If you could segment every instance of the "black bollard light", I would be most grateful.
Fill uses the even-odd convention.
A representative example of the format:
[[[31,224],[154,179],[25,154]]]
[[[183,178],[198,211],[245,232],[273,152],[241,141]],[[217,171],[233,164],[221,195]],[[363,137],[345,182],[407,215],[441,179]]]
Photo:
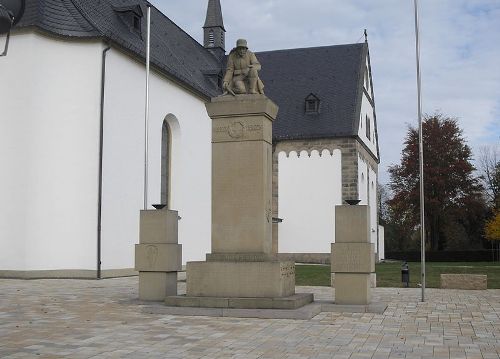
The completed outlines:
[[[401,276],[403,285],[407,288],[409,287],[410,277],[409,267],[407,262],[405,261],[402,266],[401,271]]]

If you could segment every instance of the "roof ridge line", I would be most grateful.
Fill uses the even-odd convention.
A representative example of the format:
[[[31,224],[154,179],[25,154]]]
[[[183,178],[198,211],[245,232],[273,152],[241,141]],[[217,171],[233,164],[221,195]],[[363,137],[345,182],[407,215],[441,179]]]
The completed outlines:
[[[309,47],[295,48],[291,48],[274,50],[262,51],[255,51],[255,53],[265,53],[278,52],[282,52],[294,50],[304,50],[319,49],[323,49],[335,47],[352,46],[362,46],[366,44],[364,43],[351,43],[347,44],[328,45],[318,46]]]

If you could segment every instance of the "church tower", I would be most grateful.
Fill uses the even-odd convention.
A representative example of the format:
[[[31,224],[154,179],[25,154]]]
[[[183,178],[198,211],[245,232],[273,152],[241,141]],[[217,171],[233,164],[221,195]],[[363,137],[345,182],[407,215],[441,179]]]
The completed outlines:
[[[215,55],[221,59],[225,54],[225,31],[223,23],[222,11],[221,9],[220,0],[209,0],[208,5],[205,23],[203,27],[204,31],[204,47],[208,49]]]

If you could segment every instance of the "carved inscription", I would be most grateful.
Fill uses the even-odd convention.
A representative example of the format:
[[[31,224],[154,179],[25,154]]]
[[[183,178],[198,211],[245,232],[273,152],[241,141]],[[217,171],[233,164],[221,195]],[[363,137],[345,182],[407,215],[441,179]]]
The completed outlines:
[[[354,272],[358,271],[362,264],[360,255],[357,251],[350,249],[345,249],[342,256],[336,257],[337,262],[336,267],[340,269],[344,272]]]
[[[217,133],[223,133],[228,132],[229,128],[229,126],[218,126],[220,127],[215,127],[214,131]]]
[[[250,131],[250,132],[262,130],[262,125],[247,125],[246,128],[246,130]]]
[[[290,277],[295,276],[295,264],[281,264],[280,269],[281,278],[282,277],[286,277],[286,278]]]
[[[252,138],[256,136],[258,137],[260,131],[261,133],[263,129],[263,125],[259,124],[245,124],[244,122],[236,121],[229,124],[221,125],[217,125],[213,127],[213,133],[219,138],[228,136],[227,140],[228,139],[236,139],[236,140],[249,137]]]

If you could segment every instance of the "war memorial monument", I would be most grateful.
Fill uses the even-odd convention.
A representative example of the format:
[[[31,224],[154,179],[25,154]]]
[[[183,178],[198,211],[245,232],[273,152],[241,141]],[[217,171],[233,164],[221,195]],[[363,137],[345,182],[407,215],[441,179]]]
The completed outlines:
[[[313,293],[295,293],[295,262],[279,260],[276,247],[272,242],[272,124],[278,113],[278,106],[264,94],[264,85],[258,76],[261,66],[256,56],[248,49],[246,40],[240,39],[229,55],[223,83],[223,94],[206,103],[206,109],[212,121],[212,216],[211,253],[206,254],[206,261],[188,262],[186,268],[186,295],[178,295],[174,280],[181,263],[181,248],[177,241],[177,212],[166,209],[141,211],[140,244],[136,245],[136,270],[140,271],[139,296],[140,300],[164,300],[168,307],[185,307],[235,309],[283,309],[294,310],[313,302]],[[370,276],[374,271],[374,254],[369,235],[369,206],[337,206],[336,233],[338,243],[332,244],[332,271],[336,276],[336,304],[369,306],[371,300]],[[334,311],[335,307],[316,306],[316,311]]]

